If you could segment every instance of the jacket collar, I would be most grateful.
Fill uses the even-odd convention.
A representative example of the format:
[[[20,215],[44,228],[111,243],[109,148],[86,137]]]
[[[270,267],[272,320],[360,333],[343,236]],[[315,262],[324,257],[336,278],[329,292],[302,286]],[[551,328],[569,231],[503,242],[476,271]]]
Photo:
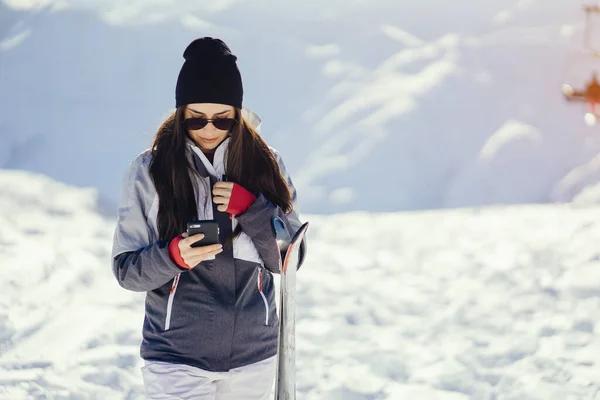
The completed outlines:
[[[226,168],[225,167],[225,157],[229,142],[231,140],[228,136],[215,150],[214,158],[212,164],[201,150],[191,139],[187,138],[187,144],[192,163],[195,167],[197,172],[204,177],[211,176],[217,180],[221,180],[222,176],[225,175]]]

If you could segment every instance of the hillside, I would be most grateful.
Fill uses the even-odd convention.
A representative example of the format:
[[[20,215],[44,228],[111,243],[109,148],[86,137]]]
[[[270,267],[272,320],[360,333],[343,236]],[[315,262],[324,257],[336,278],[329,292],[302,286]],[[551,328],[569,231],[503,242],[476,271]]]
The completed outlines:
[[[597,335],[600,312],[600,255],[597,244],[600,239],[600,208],[569,205],[491,207],[422,212],[380,213],[351,213],[328,216],[303,215],[311,224],[308,262],[300,269],[297,332],[299,398],[336,400],[415,399],[463,400],[476,399],[563,400],[569,398],[593,399],[600,391],[600,340]],[[110,247],[114,221],[101,216],[96,210],[95,191],[74,188],[31,173],[0,170],[0,373],[0,398],[12,399],[97,398],[143,399],[139,354],[144,294],[128,292],[117,285],[110,268]]]

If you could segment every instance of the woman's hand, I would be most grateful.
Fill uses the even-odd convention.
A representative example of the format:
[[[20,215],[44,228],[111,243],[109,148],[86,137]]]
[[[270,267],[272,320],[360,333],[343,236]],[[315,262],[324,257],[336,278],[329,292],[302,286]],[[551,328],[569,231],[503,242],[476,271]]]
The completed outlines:
[[[213,187],[213,202],[218,205],[217,208],[219,212],[226,212],[232,215],[237,215],[242,214],[256,201],[256,196],[237,183],[229,182],[217,182]]]
[[[234,182],[217,182],[213,187],[212,193],[214,203],[218,205],[217,209],[222,212],[226,212],[228,208],[231,199],[234,186]]]
[[[178,245],[180,256],[190,269],[192,269],[203,261],[222,252],[222,245],[218,244],[196,247],[192,247],[190,246],[206,236],[203,234],[199,234],[188,237],[186,233],[182,233],[183,239],[179,241]]]

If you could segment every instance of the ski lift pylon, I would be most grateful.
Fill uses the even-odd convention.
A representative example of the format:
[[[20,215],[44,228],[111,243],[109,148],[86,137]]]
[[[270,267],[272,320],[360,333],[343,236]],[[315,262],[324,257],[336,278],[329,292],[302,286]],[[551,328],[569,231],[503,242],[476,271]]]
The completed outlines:
[[[584,5],[583,9],[586,15],[585,21],[583,39],[584,37],[584,47],[589,51],[593,53],[598,54],[599,52],[592,47],[591,40],[591,25],[592,27],[591,19],[593,14],[600,14],[600,5]]]
[[[587,104],[587,112],[584,112],[584,121],[590,126],[595,125],[600,118],[600,84],[598,77],[600,70],[600,50],[595,49],[592,43],[593,22],[592,17],[596,14],[600,17],[600,5],[584,5],[583,10],[585,13],[585,22],[583,33],[582,48],[578,51],[568,55],[564,66],[561,91],[566,101]]]

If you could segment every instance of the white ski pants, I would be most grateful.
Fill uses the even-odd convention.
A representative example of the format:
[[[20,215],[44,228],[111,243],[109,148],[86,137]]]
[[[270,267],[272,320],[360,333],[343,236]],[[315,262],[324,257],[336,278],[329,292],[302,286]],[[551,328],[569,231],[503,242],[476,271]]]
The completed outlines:
[[[152,361],[145,361],[145,365],[142,369],[142,375],[146,392],[147,398],[151,400],[183,399],[188,400],[267,400],[271,399],[272,389],[274,381],[277,356],[249,365],[231,370],[227,372],[212,372],[186,365]]]

